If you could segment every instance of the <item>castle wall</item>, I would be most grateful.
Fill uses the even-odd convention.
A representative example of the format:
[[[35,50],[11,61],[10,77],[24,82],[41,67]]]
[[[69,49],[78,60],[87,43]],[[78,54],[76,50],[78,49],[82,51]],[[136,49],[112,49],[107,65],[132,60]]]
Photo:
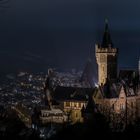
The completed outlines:
[[[65,101],[64,104],[64,112],[68,114],[69,115],[69,119],[74,123],[79,122],[83,122],[82,112],[81,111],[84,105],[85,108],[87,104],[87,102],[83,101]]]

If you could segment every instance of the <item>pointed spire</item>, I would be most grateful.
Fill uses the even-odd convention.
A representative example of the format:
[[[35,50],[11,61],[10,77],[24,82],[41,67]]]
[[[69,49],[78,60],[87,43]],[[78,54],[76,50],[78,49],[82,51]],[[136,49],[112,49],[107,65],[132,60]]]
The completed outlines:
[[[108,19],[106,17],[105,22],[107,25],[108,23]]]
[[[102,47],[104,48],[113,47],[113,45],[110,34],[109,29],[108,23],[108,19],[106,17],[105,22],[105,28],[102,42]]]
[[[108,19],[106,17],[105,22],[105,32],[109,32],[108,25]]]
[[[92,52],[93,54],[92,49],[92,44],[90,43],[89,55],[89,59],[92,59]]]

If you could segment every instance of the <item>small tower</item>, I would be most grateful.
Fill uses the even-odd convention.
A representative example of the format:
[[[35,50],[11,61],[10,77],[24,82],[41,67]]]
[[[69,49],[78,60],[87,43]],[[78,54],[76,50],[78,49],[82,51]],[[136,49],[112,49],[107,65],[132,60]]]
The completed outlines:
[[[108,24],[108,20],[105,20],[105,29],[102,42],[101,44],[96,44],[95,47],[95,51],[96,59],[98,66],[98,79],[99,85],[104,84],[105,84],[106,80],[107,79],[111,80],[115,80],[117,77],[117,63],[118,49],[113,47],[113,45],[110,34]]]
[[[51,89],[50,76],[51,78],[49,71],[48,74],[45,84],[44,91],[44,100],[45,106],[48,106],[50,110],[51,108],[52,110],[52,98],[51,93],[52,93]]]

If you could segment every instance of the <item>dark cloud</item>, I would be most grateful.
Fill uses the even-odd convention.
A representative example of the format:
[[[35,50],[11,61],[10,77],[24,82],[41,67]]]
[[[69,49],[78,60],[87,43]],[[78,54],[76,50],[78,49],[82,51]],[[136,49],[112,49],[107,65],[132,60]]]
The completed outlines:
[[[104,1],[102,0],[0,0],[0,22],[0,52],[1,56],[0,63],[2,66],[1,71],[10,70],[16,71],[20,69],[33,70],[31,71],[37,70],[41,71],[46,70],[48,66],[56,67],[62,69],[70,69],[74,67],[78,69],[83,69],[87,60],[89,56],[90,44],[92,44],[93,48],[95,43],[101,41],[104,28],[104,19],[107,17],[109,20],[110,30],[115,47],[118,47],[120,51],[119,58],[119,63],[120,67],[131,67],[136,68],[139,55],[140,38],[140,11],[139,7],[140,3],[138,0],[133,1],[131,0],[125,0],[121,1],[109,0]],[[94,50],[93,55],[94,57]]]

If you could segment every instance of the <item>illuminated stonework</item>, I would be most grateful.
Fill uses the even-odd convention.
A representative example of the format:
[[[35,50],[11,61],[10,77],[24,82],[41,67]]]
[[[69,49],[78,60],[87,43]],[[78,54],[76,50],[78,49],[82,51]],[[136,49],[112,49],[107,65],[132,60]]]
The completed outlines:
[[[82,112],[81,111],[83,107],[86,107],[87,103],[86,101],[80,101],[73,100],[69,101],[65,101],[64,104],[64,112],[70,115],[69,117],[71,118],[69,118],[73,123],[78,122],[83,122]]]
[[[100,85],[103,84],[105,84],[107,78],[111,80],[116,79],[117,77],[117,57],[118,49],[116,48],[103,48],[100,46],[96,44],[95,49],[96,49],[95,51],[96,55],[96,59],[98,66],[98,80]]]
[[[131,92],[131,95],[128,95],[128,93],[126,93],[126,89],[122,86],[120,86],[118,92],[117,90],[117,94],[113,97],[108,98],[104,96],[100,89],[97,90],[95,94],[93,94],[93,99],[95,102],[97,106],[98,104],[98,109],[113,122],[118,121],[118,119],[122,119],[120,120],[124,123],[133,123],[136,119],[140,117],[140,95],[136,95]],[[129,90],[130,92],[130,87]]]

